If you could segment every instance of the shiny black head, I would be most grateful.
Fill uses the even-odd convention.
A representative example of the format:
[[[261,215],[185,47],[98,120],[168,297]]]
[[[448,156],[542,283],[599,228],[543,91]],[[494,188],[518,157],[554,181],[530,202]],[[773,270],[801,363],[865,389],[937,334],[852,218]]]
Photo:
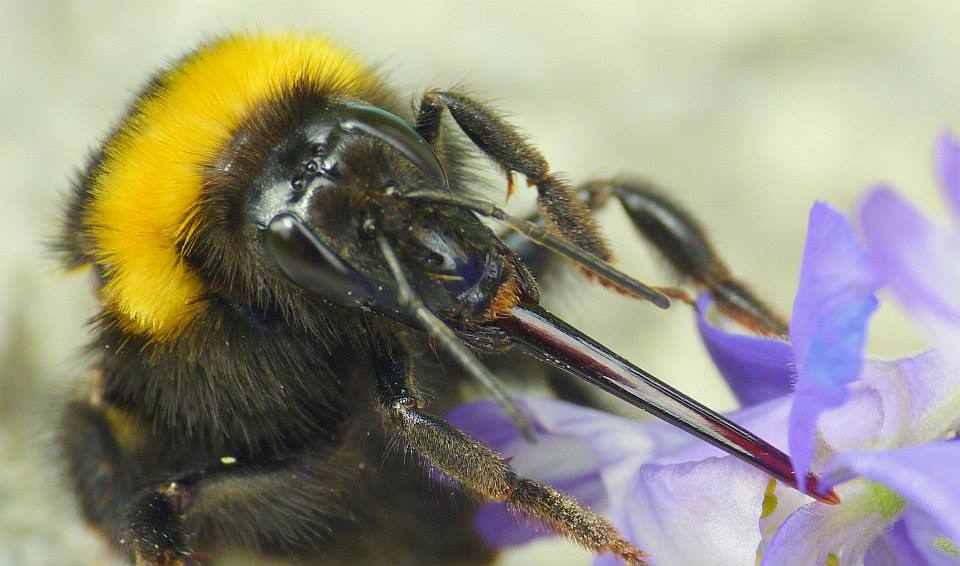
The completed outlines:
[[[202,242],[230,242],[234,245],[195,250],[202,268],[228,286],[227,295],[252,303],[283,301],[300,291],[326,304],[371,311],[410,323],[415,323],[399,301],[396,277],[388,268],[376,239],[382,236],[395,251],[407,279],[428,308],[450,324],[470,326],[489,320],[492,306],[519,287],[516,259],[506,246],[469,211],[399,198],[404,192],[419,188],[450,190],[447,169],[458,167],[455,161],[442,158],[401,116],[371,104],[333,99],[308,93],[295,93],[252,119],[236,135],[208,184],[204,230],[218,230],[216,237],[195,238]]]

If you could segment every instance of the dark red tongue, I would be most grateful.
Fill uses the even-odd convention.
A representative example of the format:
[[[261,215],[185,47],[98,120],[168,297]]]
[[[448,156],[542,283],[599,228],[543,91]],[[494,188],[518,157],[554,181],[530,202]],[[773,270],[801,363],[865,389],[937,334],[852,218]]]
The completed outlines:
[[[512,308],[512,316],[495,322],[510,334],[516,344],[538,359],[583,379],[677,427],[681,428],[764,471],[789,486],[797,488],[796,474],[788,456],[762,439],[669,386],[650,374],[627,361],[537,305],[521,303]],[[833,490],[821,493],[819,477],[811,473],[807,479],[807,486],[811,496],[823,502],[833,504],[839,503],[839,498]]]

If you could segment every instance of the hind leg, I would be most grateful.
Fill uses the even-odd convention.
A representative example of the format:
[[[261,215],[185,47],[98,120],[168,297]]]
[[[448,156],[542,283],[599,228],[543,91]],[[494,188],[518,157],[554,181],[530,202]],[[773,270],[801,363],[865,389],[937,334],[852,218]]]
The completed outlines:
[[[90,402],[76,401],[68,405],[65,412],[61,441],[67,461],[68,473],[74,491],[77,495],[84,518],[93,525],[105,530],[121,516],[123,506],[141,486],[143,482],[140,471],[125,455],[120,445],[122,441],[115,437],[116,422],[112,423],[105,409]]]
[[[98,530],[112,545],[128,548],[132,559],[136,566],[190,564],[192,560],[183,541],[182,529],[178,529],[176,518],[165,513],[160,496],[149,501],[132,513],[130,506],[147,485],[142,468],[135,455],[144,437],[136,434],[133,426],[122,413],[97,401],[77,401],[68,405],[64,417],[62,444],[67,459],[68,473],[85,519]],[[128,533],[131,522],[147,535],[131,538]]]
[[[337,471],[339,459],[319,449],[292,456],[286,461],[244,461],[226,457],[180,472],[159,471],[170,468],[164,448],[152,435],[138,429],[114,408],[79,401],[68,406],[63,443],[68,460],[68,470],[85,518],[95,527],[136,566],[184,566],[200,564],[210,555],[207,545],[214,541],[220,547],[248,548],[266,552],[310,553],[330,538],[333,527],[345,518],[342,494],[349,477]]]

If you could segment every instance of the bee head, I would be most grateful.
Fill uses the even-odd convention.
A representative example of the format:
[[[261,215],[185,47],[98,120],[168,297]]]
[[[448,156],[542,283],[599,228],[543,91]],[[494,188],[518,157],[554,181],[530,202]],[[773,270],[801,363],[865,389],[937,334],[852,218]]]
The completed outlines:
[[[417,188],[449,188],[446,171],[433,149],[404,119],[379,107],[352,101],[338,101],[299,94],[240,128],[210,175],[193,249],[188,251],[208,279],[233,297],[252,304],[265,298],[265,290],[276,300],[299,300],[304,297],[343,307],[363,309],[407,322],[413,322],[402,302],[400,286],[384,255],[383,241],[395,252],[402,274],[429,309],[454,325],[485,321],[498,306],[516,295],[516,259],[505,245],[469,211],[402,199],[402,193]]]
[[[440,158],[412,127],[390,110],[399,107],[377,77],[343,50],[316,36],[254,36],[226,37],[201,48],[155,77],[79,179],[58,247],[71,267],[93,265],[100,279],[100,299],[106,318],[128,331],[161,341],[172,339],[204,312],[212,296],[263,311],[286,313],[291,320],[302,317],[302,305],[372,310],[397,318],[397,274],[388,269],[378,240],[392,244],[405,275],[430,309],[452,322],[488,317],[491,305],[503,304],[516,266],[507,248],[468,211],[395,198],[416,187],[449,190],[445,166],[458,179],[451,151]],[[291,54],[278,60],[276,52]]]

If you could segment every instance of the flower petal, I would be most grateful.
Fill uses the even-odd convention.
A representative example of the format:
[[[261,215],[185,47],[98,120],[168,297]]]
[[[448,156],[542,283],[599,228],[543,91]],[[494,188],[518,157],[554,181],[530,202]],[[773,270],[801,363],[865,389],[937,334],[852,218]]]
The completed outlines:
[[[874,190],[867,198],[861,208],[860,214],[863,236],[881,275],[917,322],[943,347],[944,354],[952,354],[952,361],[960,367],[960,292],[960,260],[960,231],[942,230],[931,224],[911,205],[888,188],[881,187]]]
[[[512,464],[519,471],[541,481],[550,481],[550,477],[565,478],[582,476],[587,470],[597,470],[615,465],[625,460],[643,463],[652,456],[687,441],[688,435],[659,421],[644,421],[627,419],[598,410],[582,407],[562,401],[532,396],[516,396],[516,400],[532,422],[540,440],[532,445],[523,440],[510,420],[505,417],[498,405],[490,401],[482,401],[459,406],[447,415],[447,420],[462,430],[473,435],[512,460]],[[559,447],[566,452],[566,458],[546,458]],[[578,451],[570,452],[579,441],[579,446],[589,446],[592,455]],[[562,440],[555,443],[552,438]],[[544,465],[545,460],[552,462]]]
[[[833,453],[865,449],[880,450],[941,440],[960,427],[960,373],[950,366],[939,351],[933,350],[912,357],[891,361],[866,360],[860,379],[849,387],[850,397],[845,405],[824,412],[820,419],[819,432],[823,441],[821,447]]]
[[[763,550],[761,566],[805,566],[826,563],[829,555],[843,556],[842,564],[863,564],[863,557],[870,543],[883,531],[886,521],[876,514],[863,514],[849,507],[849,502],[862,497],[863,486],[857,485],[840,494],[843,501],[839,506],[829,506],[819,503],[812,503],[800,507],[789,516]]]
[[[711,309],[712,300],[709,294],[703,293],[697,303],[697,321],[700,334],[709,353],[742,406],[751,406],[790,393],[793,370],[793,352],[790,344],[782,340],[727,332],[714,325],[707,316]]]
[[[790,452],[798,476],[804,483],[812,456],[817,418],[822,411],[842,404],[847,398],[846,384],[855,380],[860,373],[868,319],[877,306],[877,300],[873,293],[879,286],[879,281],[869,257],[856,241],[851,226],[844,216],[822,203],[816,203],[811,211],[806,244],[790,330],[798,372],[795,400],[790,417]]]
[[[474,519],[473,524],[476,533],[488,544],[494,547],[501,548],[525,544],[539,537],[553,535],[538,522],[522,519],[510,511],[504,503],[488,503],[481,508]]]
[[[769,478],[734,458],[729,456],[666,466],[650,464],[641,467],[630,490],[621,498],[610,503],[614,521],[634,543],[651,555],[651,561],[656,564],[694,564],[753,565],[761,538],[759,523],[764,490]]]
[[[960,545],[944,537],[935,522],[926,514],[912,508],[904,514],[904,521],[907,526],[907,530],[911,539],[929,564],[933,566],[960,566]]]
[[[491,401],[481,401],[458,406],[446,416],[448,422],[480,440],[510,460],[512,466],[521,474],[550,484],[577,497],[589,506],[606,508],[605,496],[588,486],[600,484],[600,462],[587,442],[575,436],[556,431],[544,425],[544,419],[552,418],[571,428],[580,426],[585,432],[603,424],[620,425],[610,415],[554,400],[517,397],[520,407],[530,419],[538,436],[537,444],[527,443],[509,418],[505,416],[498,404]],[[577,494],[578,488],[585,488],[585,492]]]
[[[937,420],[938,413],[947,412],[954,418],[946,424],[946,428],[934,428],[927,437],[919,434],[924,431],[918,431],[917,440],[921,442],[943,437],[950,429],[954,429],[960,422],[960,405],[956,404],[946,408],[943,403],[960,397],[960,373],[949,364],[943,352],[939,350],[931,350],[909,358],[902,359],[895,362],[897,370],[900,374],[898,380],[907,387],[912,404],[914,421]]]
[[[660,422],[630,420],[556,400],[525,396],[515,397],[524,412],[531,420],[538,435],[537,444],[528,444],[495,402],[483,401],[461,405],[446,416],[449,422],[487,444],[502,454],[520,474],[549,484],[572,496],[585,505],[601,512],[609,507],[608,493],[623,494],[625,484],[631,481],[639,465],[656,454],[688,440],[687,435]],[[489,543],[496,546],[506,546],[523,543],[537,537],[551,534],[535,521],[523,522],[507,511],[504,504],[491,504],[484,507],[476,518],[475,526],[479,534]]]
[[[960,144],[950,132],[946,132],[940,136],[938,144],[936,171],[949,203],[952,207],[955,215],[960,216]]]
[[[904,524],[904,530],[916,549],[922,554],[926,563],[932,566],[960,566],[960,548],[945,537],[936,522],[925,513],[914,507],[908,507],[902,516],[900,522]]]
[[[916,547],[908,534],[906,525],[903,520],[899,520],[873,541],[867,549],[863,562],[872,566],[897,566],[908,564],[915,566],[930,566]]]
[[[956,543],[960,543],[960,468],[960,442],[940,442],[881,451],[865,452],[847,452],[834,458],[825,473],[826,482],[832,485],[854,476],[862,476],[887,486],[938,522],[946,536]]]

